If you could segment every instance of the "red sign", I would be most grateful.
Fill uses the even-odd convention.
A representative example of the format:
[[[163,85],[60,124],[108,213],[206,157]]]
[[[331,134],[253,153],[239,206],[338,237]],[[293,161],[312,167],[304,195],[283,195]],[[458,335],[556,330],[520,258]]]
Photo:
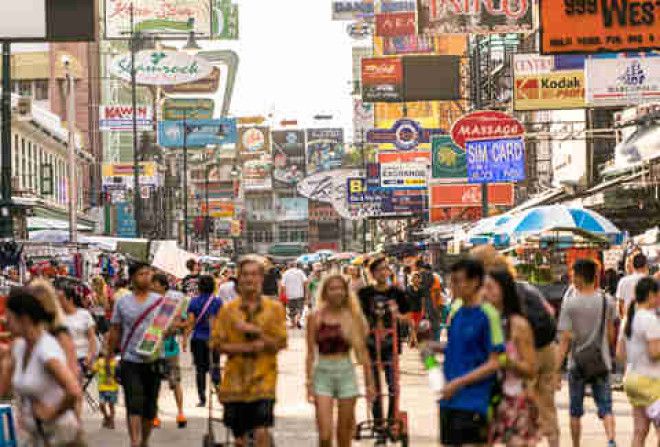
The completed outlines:
[[[465,148],[466,141],[486,139],[491,139],[523,136],[525,132],[524,126],[520,121],[504,112],[486,110],[473,112],[462,117],[453,124],[451,131],[452,140],[459,146]]]
[[[482,200],[481,189],[481,185],[477,184],[439,184],[431,186],[431,207],[468,207],[481,205]],[[488,184],[488,201],[490,205],[510,206],[514,204],[514,185],[510,183],[502,183],[498,184]]]
[[[401,12],[376,14],[376,36],[385,37],[393,37],[415,35],[416,33],[416,24],[415,11],[411,12]]]
[[[363,96],[363,100],[367,102],[381,102],[399,101],[402,99],[403,81],[403,62],[401,58],[397,57],[383,57],[379,58],[363,58],[361,62],[361,71]]]
[[[431,158],[429,151],[424,151],[402,152],[396,151],[398,152],[378,152],[377,157],[378,163],[396,163],[419,162],[425,162],[430,163]]]
[[[464,221],[475,221],[481,219],[482,215],[482,211],[481,207],[439,207],[430,209],[430,218],[431,222],[441,222]]]

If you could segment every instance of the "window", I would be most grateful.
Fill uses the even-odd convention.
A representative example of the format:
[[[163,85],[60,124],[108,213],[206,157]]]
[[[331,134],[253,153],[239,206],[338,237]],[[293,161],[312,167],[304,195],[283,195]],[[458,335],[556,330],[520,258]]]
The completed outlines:
[[[25,139],[21,137],[21,161],[20,180],[19,185],[20,183],[20,188],[24,188],[26,183],[25,174],[26,176],[26,152]]]
[[[48,100],[49,96],[49,89],[48,80],[37,80],[34,84],[34,88],[35,92],[34,99],[40,101],[44,100]]]
[[[32,96],[32,81],[19,81],[18,88],[18,92],[20,96]]]

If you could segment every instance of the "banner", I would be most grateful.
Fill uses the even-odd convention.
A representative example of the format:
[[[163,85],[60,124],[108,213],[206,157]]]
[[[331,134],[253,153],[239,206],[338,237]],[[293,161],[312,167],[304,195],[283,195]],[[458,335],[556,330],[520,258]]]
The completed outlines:
[[[341,168],[345,150],[343,129],[339,128],[323,128],[319,129],[307,129],[306,133],[307,139],[307,144],[306,157],[307,167],[306,172],[309,175],[319,172]]]
[[[660,49],[660,9],[657,4],[651,0],[620,2],[616,0],[588,1],[565,0],[561,2],[550,0],[541,0],[540,5],[540,50],[542,54],[616,52]]]
[[[214,218],[233,218],[235,211],[235,204],[231,201],[225,200],[209,199],[209,217]],[[206,203],[204,199],[201,202],[200,208],[203,215],[206,215]]]
[[[302,180],[305,176],[305,133],[301,130],[279,130],[271,132],[272,141],[273,173],[273,186],[276,188],[285,188],[294,186]]]
[[[243,163],[242,176],[242,184],[245,191],[260,191],[272,189],[272,176],[271,178],[272,163],[269,156],[268,158],[265,157],[260,159],[253,159],[247,160]]]
[[[238,129],[238,153],[241,158],[260,158],[266,155],[270,158],[271,151],[270,144],[270,133],[268,127],[242,127]]]
[[[532,13],[534,3],[530,0],[503,0],[499,2],[475,1],[455,2],[444,0],[418,0],[418,34],[438,35],[443,34],[462,34],[517,33],[532,32],[534,28]],[[550,3],[550,0],[544,0],[544,3]]]
[[[401,58],[395,57],[386,57],[382,58],[362,58],[361,63],[362,97],[365,102],[400,102],[403,98],[403,62]]]
[[[278,215],[278,221],[303,221],[307,220],[309,216],[308,211],[308,198],[279,198]]]
[[[174,121],[186,119],[188,120],[201,119],[213,119],[214,100],[207,98],[166,98],[163,103],[162,110],[162,120],[170,120]]]
[[[542,56],[533,54],[514,54],[514,111],[586,108],[585,94],[584,56],[575,55]]]
[[[508,138],[472,141],[467,141],[466,146],[468,179],[468,183],[490,183],[513,182],[525,180],[525,144],[522,137],[517,138]]]
[[[432,178],[437,179],[445,183],[467,182],[467,159],[465,150],[459,146],[455,144],[451,137],[446,135],[434,136],[432,139]]]
[[[117,237],[126,238],[133,238],[137,237],[137,231],[133,211],[133,204],[129,202],[119,202],[114,204],[116,212],[116,225],[115,229]]]
[[[201,57],[189,54],[183,51],[159,50],[142,50],[135,55],[136,79],[137,84],[146,85],[171,85],[189,83],[206,77],[211,74],[213,68],[207,60]],[[131,56],[129,52],[113,58],[110,67],[110,73],[125,81],[131,82]]]
[[[649,54],[645,55],[620,55],[594,56],[587,59],[585,72],[587,77],[586,96],[589,103],[596,106],[632,105],[660,100],[660,55]]]
[[[211,33],[213,38],[223,40],[237,40],[239,37],[239,7],[237,4],[233,4],[230,0],[212,0],[212,14]]]
[[[412,35],[392,37],[376,38],[375,46],[376,48],[375,53],[385,55],[426,54],[435,54],[463,56],[466,52],[466,37],[462,35],[446,35],[438,36],[414,34]]]
[[[183,121],[160,121],[158,124],[158,145],[168,148],[183,148],[184,140],[188,148],[204,148],[209,145],[221,145],[229,143],[236,143],[237,137],[236,120],[232,118],[222,118],[211,120],[194,120],[186,121],[185,130]]]
[[[410,12],[402,12],[380,13],[376,14],[375,23],[375,35],[381,37],[392,37],[414,35],[416,34],[416,26],[415,11]]]
[[[132,163],[102,163],[102,186],[122,186],[126,189],[133,189],[133,178],[134,168]],[[157,166],[156,162],[139,162],[139,184],[143,186],[157,186],[160,184]]]
[[[430,186],[431,203],[431,207],[461,207],[480,206],[482,201],[481,190],[481,185],[472,184],[437,184]],[[514,188],[513,184],[507,183],[501,183],[497,184],[493,183],[488,185],[488,201],[490,205],[509,206],[514,205]]]
[[[341,21],[352,21],[367,17],[372,17],[374,13],[374,0],[345,0],[341,1],[332,1],[332,20]]]
[[[211,31],[211,0],[141,0],[137,1],[121,0],[105,0],[105,39],[117,39],[126,40],[131,31],[130,22],[130,6],[134,4],[134,16],[135,30],[151,35],[172,36],[178,35],[186,38],[190,31],[194,31],[197,38],[209,38]],[[194,19],[194,27],[191,27],[190,19]]]
[[[129,105],[101,105],[99,108],[99,130],[104,131],[133,132],[133,108]],[[154,126],[153,119],[153,111],[151,107],[147,106],[138,106],[136,112],[137,131],[152,131]]]

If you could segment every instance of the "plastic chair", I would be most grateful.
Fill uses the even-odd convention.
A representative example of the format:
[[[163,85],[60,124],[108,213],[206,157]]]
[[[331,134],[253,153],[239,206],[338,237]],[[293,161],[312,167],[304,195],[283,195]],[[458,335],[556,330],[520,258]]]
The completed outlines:
[[[11,405],[0,405],[0,447],[17,447],[18,445],[16,437],[13,414]]]

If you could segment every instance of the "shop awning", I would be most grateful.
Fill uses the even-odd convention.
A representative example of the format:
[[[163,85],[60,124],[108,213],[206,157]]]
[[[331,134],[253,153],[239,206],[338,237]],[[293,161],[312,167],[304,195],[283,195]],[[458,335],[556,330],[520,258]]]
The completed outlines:
[[[67,221],[58,219],[41,217],[32,216],[27,218],[27,224],[28,232],[44,230],[69,230],[69,222]],[[78,231],[92,231],[93,227],[80,222],[77,225]]]

